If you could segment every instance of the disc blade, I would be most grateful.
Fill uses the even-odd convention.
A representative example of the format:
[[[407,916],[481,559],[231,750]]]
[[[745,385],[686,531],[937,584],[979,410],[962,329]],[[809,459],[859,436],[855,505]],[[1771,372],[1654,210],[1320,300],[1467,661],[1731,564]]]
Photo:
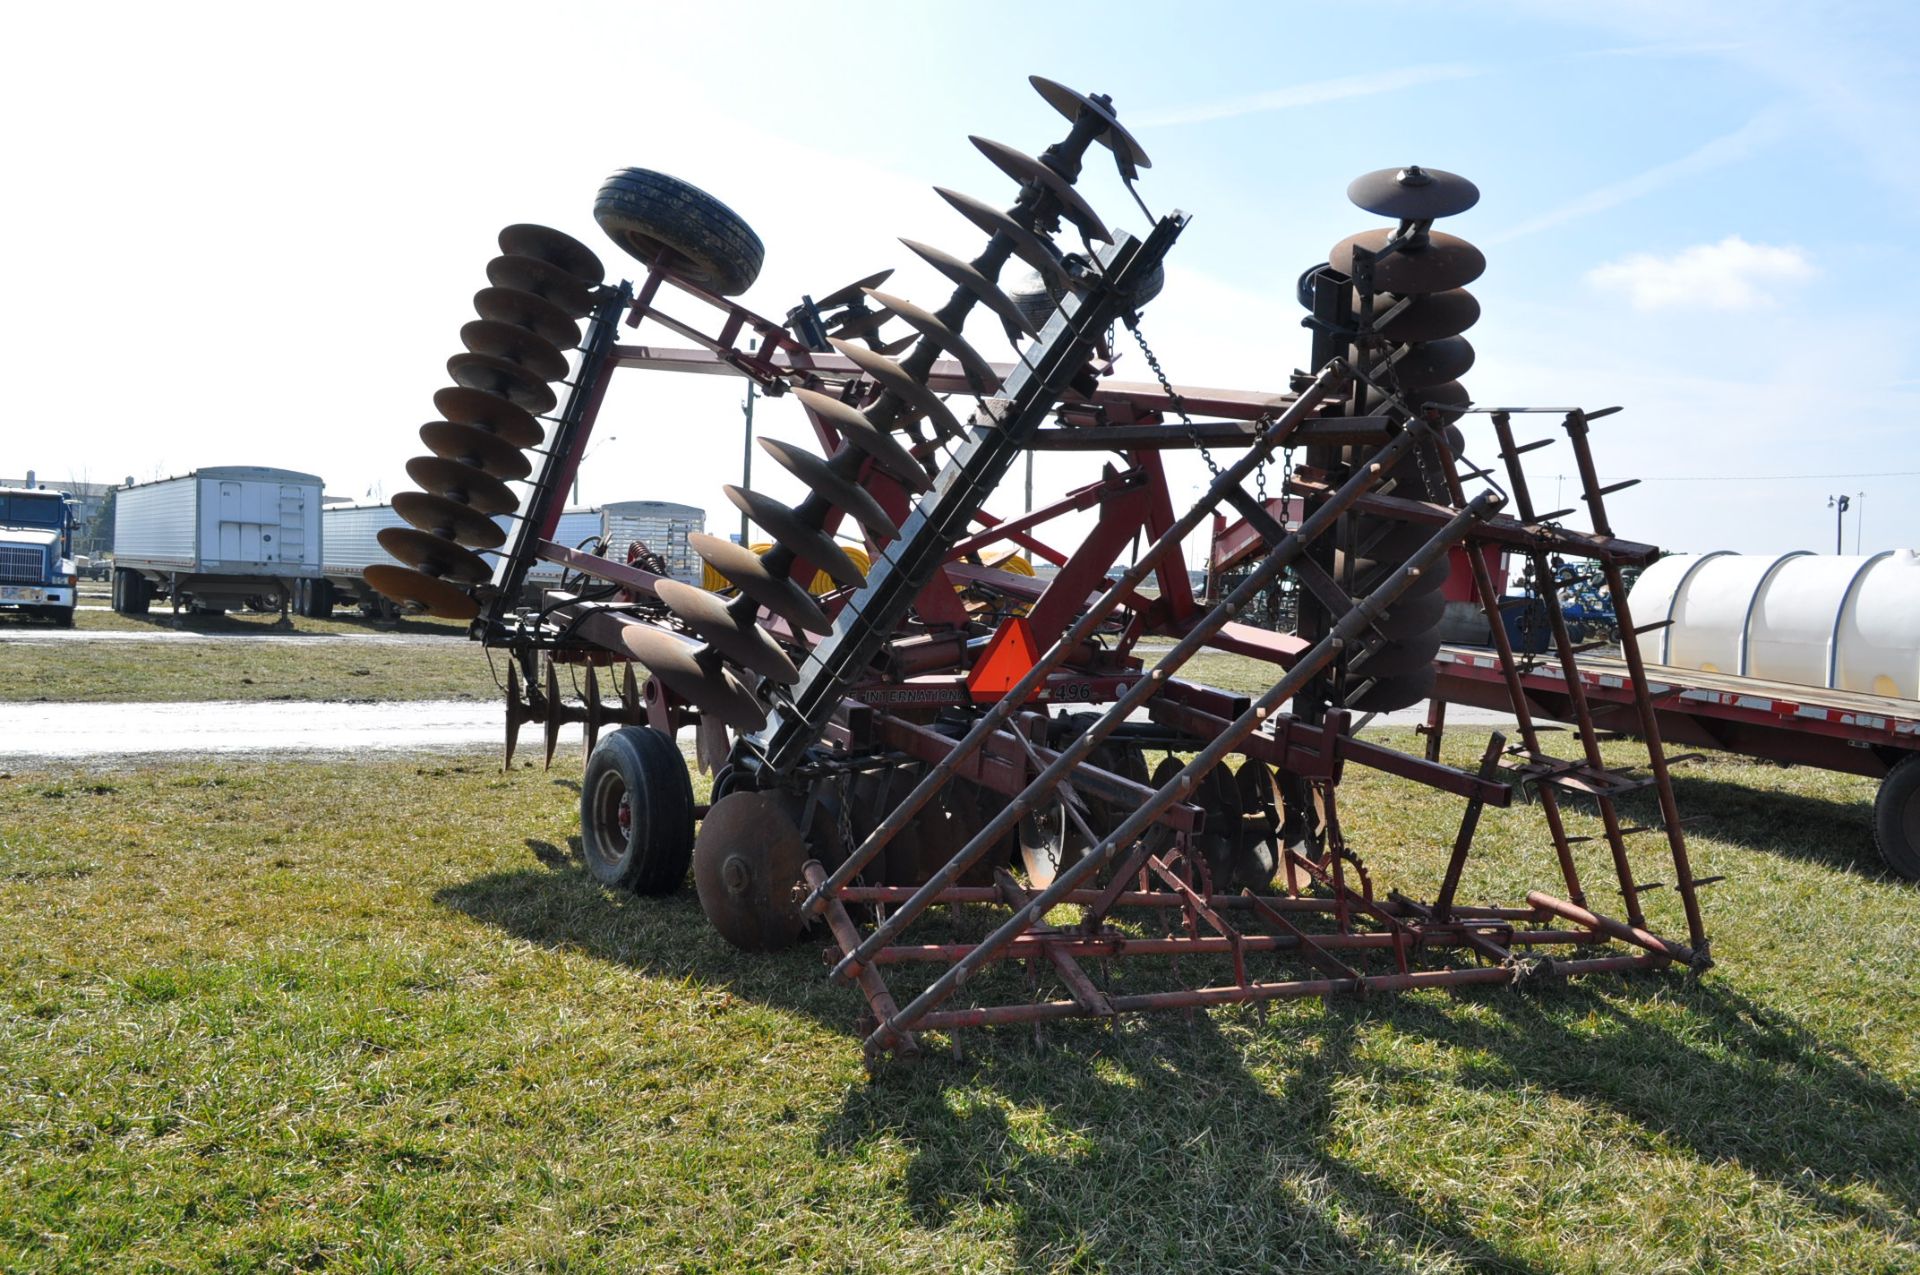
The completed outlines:
[[[1055,251],[1040,237],[1014,221],[1003,212],[971,196],[945,188],[935,187],[937,193],[978,228],[989,235],[1004,234],[1008,237],[1016,254],[1032,268],[1051,279],[1062,290],[1070,288],[1071,280]]]
[[[672,691],[705,713],[711,713],[733,727],[745,731],[757,731],[766,724],[766,714],[759,702],[716,662],[703,663],[696,656],[696,648],[681,638],[637,622],[622,627],[621,639],[628,653]]]
[[[591,298],[586,286],[573,274],[536,257],[510,254],[492,258],[486,269],[488,281],[495,286],[531,293],[550,301],[572,319],[585,318],[592,310]]]
[[[425,574],[467,584],[479,584],[490,579],[491,569],[484,559],[446,538],[408,527],[385,527],[377,533],[376,538],[381,547],[399,561]]]
[[[829,575],[837,584],[857,588],[865,585],[865,575],[837,544],[822,531],[805,523],[794,510],[762,494],[729,484],[723,486],[723,492],[733,504],[767,532],[775,542]]]
[[[475,319],[462,326],[460,335],[463,343],[470,352],[502,358],[521,367],[539,379],[549,382],[564,379],[568,369],[566,358],[556,346],[524,328],[500,320]]]
[[[1039,335],[1026,317],[1003,291],[972,265],[930,245],[903,238],[901,242],[947,278],[997,314],[1006,322],[1031,337]]]
[[[436,456],[474,466],[492,477],[510,482],[523,480],[530,476],[532,467],[525,453],[495,433],[475,426],[443,421],[424,424],[419,431],[423,442]]]
[[[512,490],[499,480],[472,466],[436,457],[415,457],[406,463],[406,472],[424,491],[469,505],[483,515],[508,514],[517,510],[519,502]]]
[[[878,286],[886,281],[894,272],[891,267],[844,286],[813,301],[817,310],[825,311],[846,305],[861,298],[866,289]]]
[[[439,579],[409,568],[383,563],[373,563],[362,571],[365,582],[385,597],[438,618],[468,620],[478,615],[478,605],[466,592],[447,580]],[[512,740],[518,724],[509,708],[509,760]]]
[[[752,600],[786,620],[797,630],[804,629],[822,635],[832,633],[831,623],[814,599],[788,577],[774,575],[759,556],[745,546],[704,533],[695,532],[688,535],[688,544],[705,562]]]
[[[962,337],[938,317],[910,302],[870,289],[868,295],[887,307],[960,362],[972,392],[984,395],[996,392],[1000,382],[991,365]]]
[[[884,388],[894,393],[916,410],[916,415],[926,417],[940,434],[950,438],[962,436],[962,425],[940,397],[914,378],[899,364],[882,353],[829,337],[829,342],[835,350],[854,363]]]
[[[1458,335],[1473,325],[1480,315],[1480,306],[1472,294],[1461,288],[1409,297],[1407,308],[1391,320],[1377,325],[1375,331],[1393,342],[1418,342]],[[1386,313],[1401,299],[1389,293],[1376,294],[1374,305],[1376,316]]]
[[[535,258],[562,269],[587,285],[598,285],[605,279],[605,269],[599,258],[585,245],[570,235],[543,225],[523,223],[504,227],[497,237],[502,254]]]
[[[1347,189],[1348,199],[1365,211],[1405,221],[1425,221],[1466,212],[1478,202],[1478,187],[1468,179],[1446,171],[1411,165],[1403,168],[1377,170],[1355,179]]]
[[[795,886],[811,853],[794,817],[793,800],[777,791],[729,793],[714,802],[700,826],[691,863],[702,910],[715,930],[734,947],[748,951],[777,951],[794,945],[809,921],[800,909]]]
[[[469,352],[453,356],[447,362],[448,373],[459,385],[500,395],[533,414],[543,414],[552,410],[557,402],[556,396],[544,381],[514,362],[494,356]]]
[[[1465,408],[1471,405],[1472,400],[1464,386],[1459,381],[1449,381],[1440,384],[1404,392],[1399,396],[1414,412],[1436,411],[1441,422],[1448,423],[1458,419]],[[1369,391],[1366,410],[1370,413],[1386,410],[1387,398],[1377,391]]]
[[[875,540],[890,540],[899,538],[899,530],[880,504],[864,488],[834,472],[828,463],[810,452],[774,439],[762,437],[757,440],[761,448],[809,488],[833,505],[854,516]]]
[[[857,408],[831,396],[797,387],[792,393],[797,399],[832,425],[845,439],[871,456],[879,467],[911,490],[922,493],[930,486],[925,470],[903,446],[888,433],[878,428]]]
[[[1405,390],[1422,390],[1452,381],[1472,367],[1475,355],[1472,345],[1465,338],[1456,336],[1406,346],[1404,352],[1389,368],[1381,366],[1380,375]],[[1384,363],[1386,356],[1380,356],[1380,362]]]
[[[1090,241],[1108,243],[1114,242],[1102,221],[1080,194],[1056,172],[1041,161],[1014,148],[979,136],[970,136],[969,140],[992,162],[1011,178],[1022,185],[1037,182],[1056,199],[1063,215]]]
[[[433,397],[435,408],[450,421],[485,428],[500,435],[503,440],[516,447],[537,447],[544,439],[544,432],[532,414],[501,396],[462,386],[452,386],[436,391]]]
[[[510,323],[529,330],[561,350],[577,347],[582,339],[581,327],[563,310],[539,295],[510,288],[488,287],[474,294],[474,308],[479,317]]]
[[[673,580],[661,580],[655,586],[658,597],[673,613],[720,652],[722,656],[751,671],[785,684],[798,681],[798,669],[768,634],[751,620],[736,616],[725,600],[694,586]]]
[[[451,539],[463,546],[476,549],[495,549],[504,544],[506,537],[500,526],[468,505],[424,492],[397,492],[391,500],[395,512],[417,529]]]
[[[1357,711],[1370,713],[1392,711],[1416,704],[1432,695],[1436,679],[1435,668],[1430,664],[1406,675],[1376,679],[1362,678],[1362,685],[1349,693],[1347,706]]]
[[[1421,248],[1398,251],[1375,262],[1374,281],[1375,291],[1399,294],[1425,294],[1460,288],[1476,280],[1484,271],[1487,261],[1478,248],[1455,236],[1433,231]],[[1383,228],[1354,234],[1336,244],[1329,254],[1329,264],[1341,273],[1351,274],[1355,246],[1376,252],[1396,236],[1392,228]]]

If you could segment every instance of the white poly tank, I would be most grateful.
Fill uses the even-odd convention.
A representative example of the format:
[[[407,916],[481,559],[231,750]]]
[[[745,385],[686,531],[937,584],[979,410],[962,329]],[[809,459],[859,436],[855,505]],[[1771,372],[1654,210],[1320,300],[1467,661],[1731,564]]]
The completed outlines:
[[[1725,552],[1665,557],[1642,573],[1628,598],[1635,624],[1643,627],[1671,619],[1672,624],[1649,635],[1642,649],[1649,659],[1672,666],[1908,699],[1920,699],[1920,550],[1896,550],[1865,556],[1795,553],[1778,556],[1746,556]]]

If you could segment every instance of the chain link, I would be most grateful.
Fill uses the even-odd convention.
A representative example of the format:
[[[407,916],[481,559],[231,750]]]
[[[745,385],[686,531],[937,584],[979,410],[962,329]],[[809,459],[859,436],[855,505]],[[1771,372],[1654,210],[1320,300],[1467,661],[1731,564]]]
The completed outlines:
[[[1143,335],[1135,318],[1129,318],[1126,323],[1149,367],[1180,419],[1189,441],[1198,452],[1213,476],[1217,478],[1222,471],[1209,450],[1200,439],[1194,423],[1187,411],[1184,400],[1173,387],[1160,362]]]

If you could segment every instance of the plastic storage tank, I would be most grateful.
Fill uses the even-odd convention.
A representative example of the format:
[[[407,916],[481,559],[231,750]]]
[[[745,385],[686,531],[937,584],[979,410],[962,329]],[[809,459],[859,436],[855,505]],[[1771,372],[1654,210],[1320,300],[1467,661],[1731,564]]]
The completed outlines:
[[[1669,556],[1648,567],[1635,584],[1628,599],[1636,621],[1642,627],[1670,620],[1670,625],[1647,635],[1646,654],[1661,664],[1906,699],[1920,699],[1920,550],[1895,550],[1864,556],[1793,553],[1777,556],[1747,556],[1727,552]]]

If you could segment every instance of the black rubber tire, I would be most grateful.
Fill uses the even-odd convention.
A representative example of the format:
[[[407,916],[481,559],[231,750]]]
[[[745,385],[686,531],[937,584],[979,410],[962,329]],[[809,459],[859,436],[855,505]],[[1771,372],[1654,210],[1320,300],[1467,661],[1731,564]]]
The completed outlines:
[[[70,629],[75,627],[76,610],[72,607],[57,607],[49,609],[49,617],[57,628]]]
[[[152,596],[151,588],[145,578],[136,571],[116,568],[115,577],[115,610],[125,615],[143,615],[149,612]]]
[[[304,613],[311,618],[322,619],[331,619],[335,605],[335,593],[333,583],[326,579],[303,581],[308,593],[308,611]]]
[[[600,188],[594,204],[594,218],[605,233],[621,248],[650,267],[665,249],[668,273],[722,297],[746,292],[758,276],[764,260],[764,245],[747,223],[727,206],[695,186],[668,175],[641,168],[628,168],[614,174]]]
[[[685,880],[692,858],[694,840],[693,793],[685,759],[670,736],[648,727],[625,726],[601,740],[590,755],[581,786],[581,836],[583,856],[593,877],[608,886],[654,896],[672,893]],[[621,823],[621,806],[625,805],[625,827]]]
[[[124,572],[116,568],[113,575],[110,587],[111,609],[117,613],[123,613]]]
[[[1881,782],[1874,802],[1874,841],[1881,858],[1891,870],[1910,880],[1920,881],[1920,754],[1914,754],[1897,763]]]

